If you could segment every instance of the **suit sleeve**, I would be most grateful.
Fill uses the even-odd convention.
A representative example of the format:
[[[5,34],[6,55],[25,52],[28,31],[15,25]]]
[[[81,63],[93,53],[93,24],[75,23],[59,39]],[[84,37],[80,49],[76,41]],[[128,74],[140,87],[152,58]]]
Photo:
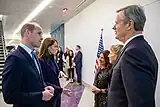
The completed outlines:
[[[61,94],[63,90],[61,87],[54,84],[48,81],[51,81],[49,79],[51,74],[46,72],[48,71],[47,70],[45,66],[47,64],[39,60],[41,67],[44,81],[47,86],[52,86],[55,90],[55,94]],[[55,78],[54,75],[53,78]],[[57,81],[56,79],[55,81]]]
[[[21,91],[21,86],[23,83],[22,79],[23,77],[23,68],[21,68],[19,60],[16,56],[11,55],[7,57],[2,75],[2,89],[4,100],[7,104],[32,104],[43,103],[42,98],[42,92],[32,92],[26,93]]]
[[[56,85],[52,84],[48,82],[45,83],[49,86],[52,86],[55,90],[55,94],[61,94],[63,90],[64,89]]]
[[[127,97],[128,103],[128,107],[154,107],[154,87],[153,78],[154,78],[151,72],[152,72],[151,68],[152,64],[148,62],[150,61],[148,57],[142,50],[132,49],[124,53],[124,55],[121,61],[122,61],[120,67],[121,65],[121,71],[123,84],[125,89],[125,92]]]

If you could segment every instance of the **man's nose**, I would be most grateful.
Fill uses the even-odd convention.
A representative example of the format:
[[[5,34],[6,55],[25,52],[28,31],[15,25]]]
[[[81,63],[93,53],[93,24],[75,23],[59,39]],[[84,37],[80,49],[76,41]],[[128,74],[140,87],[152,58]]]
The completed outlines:
[[[116,28],[115,24],[112,29],[115,30]]]

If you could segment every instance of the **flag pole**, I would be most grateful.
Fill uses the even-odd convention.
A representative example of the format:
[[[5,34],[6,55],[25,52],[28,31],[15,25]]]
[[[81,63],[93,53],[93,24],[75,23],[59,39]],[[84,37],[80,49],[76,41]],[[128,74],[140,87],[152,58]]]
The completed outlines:
[[[101,37],[103,34],[103,27],[101,30]]]
[[[98,69],[99,63],[99,59],[100,53],[104,50],[103,41],[103,36],[102,38],[103,34],[103,28],[101,29],[101,33],[98,47],[97,55],[95,67],[94,72],[95,74]]]
[[[101,33],[103,33],[103,27],[101,30]]]

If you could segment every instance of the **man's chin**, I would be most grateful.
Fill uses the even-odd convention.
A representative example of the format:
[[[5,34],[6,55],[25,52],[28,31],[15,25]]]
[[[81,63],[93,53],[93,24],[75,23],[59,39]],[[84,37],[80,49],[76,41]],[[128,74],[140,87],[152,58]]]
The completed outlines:
[[[35,45],[34,48],[39,48],[40,47],[39,43],[38,45]]]
[[[118,36],[116,36],[115,39],[119,40]]]

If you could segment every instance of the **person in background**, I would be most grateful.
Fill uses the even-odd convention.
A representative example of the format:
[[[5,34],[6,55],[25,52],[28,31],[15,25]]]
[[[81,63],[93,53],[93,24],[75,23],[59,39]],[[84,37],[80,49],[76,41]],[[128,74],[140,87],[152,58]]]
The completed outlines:
[[[106,51],[101,52],[99,59],[100,66],[99,67],[96,73],[93,86],[92,91],[95,95],[95,102],[94,107],[105,107],[105,106],[107,102],[108,89],[109,77],[109,70],[110,70],[112,66],[109,62],[109,58],[108,56],[110,52],[108,50],[104,50]]]
[[[13,45],[9,45],[11,46],[6,46],[7,52],[7,56],[16,50],[16,47]]]
[[[64,72],[67,82],[68,80],[68,73],[67,62],[66,64],[67,60],[66,62],[67,59],[66,59],[69,54],[69,50],[70,50],[67,46],[66,48],[63,59],[64,63],[63,62],[64,68]]]
[[[66,46],[66,50],[64,54],[64,55],[65,60],[68,54],[69,54],[69,50],[71,50],[67,47]]]
[[[40,46],[42,39],[43,41],[42,34],[42,29],[39,24],[31,22],[32,23],[27,23],[23,25],[20,32],[21,32],[21,42],[17,49],[8,56],[5,62],[4,69],[2,75],[2,89],[4,101],[8,104],[13,104],[13,107],[47,107],[46,104],[54,95],[54,89],[51,85],[47,86],[45,82],[44,81],[40,65],[38,60],[36,56],[33,51],[34,51],[34,48],[38,48]]]
[[[121,44],[117,44],[115,45],[111,45],[110,49],[109,60],[111,64],[115,64],[114,63],[120,54],[123,47],[123,45]]]
[[[61,47],[59,47],[59,49],[57,53],[56,58],[59,69],[59,70],[63,72],[63,52]]]
[[[76,45],[76,51],[74,59],[73,63],[74,62],[73,66],[74,65],[76,69],[77,78],[77,82],[79,86],[80,85],[82,84],[82,54],[80,45]]]
[[[55,89],[55,93],[53,98],[48,102],[47,101],[48,106],[46,107],[60,107],[61,105],[61,94],[63,91],[66,95],[70,95],[70,90],[64,89],[61,88],[58,76],[59,76],[59,72],[60,72],[57,64],[55,58],[56,55],[58,50],[58,44],[57,40],[56,40],[53,38],[46,38],[43,42],[40,48],[40,50],[38,55],[40,63],[41,66],[44,79],[45,82],[50,85],[54,87]]]
[[[109,57],[109,62],[113,65],[116,61],[116,60],[120,54],[122,50],[123,46],[122,44],[114,44],[116,45],[111,45],[110,49],[110,53],[108,57]],[[112,72],[110,70],[109,75],[109,86],[110,84]]]
[[[73,62],[74,54],[72,50],[69,50],[69,54],[66,58],[66,64],[68,77],[67,80],[71,79],[71,82],[74,82],[74,71]]]
[[[144,11],[142,7],[138,5],[130,5],[125,7],[118,10],[117,13],[115,24],[113,28],[114,31],[115,29],[116,39],[117,39],[123,43],[124,43],[124,47],[121,52],[113,66],[111,70],[112,74],[110,86],[108,94],[108,107],[155,107],[155,91],[157,82],[158,66],[158,62],[154,52],[153,51],[151,47],[148,43],[144,38],[143,34],[143,29],[146,21],[146,17]]]

